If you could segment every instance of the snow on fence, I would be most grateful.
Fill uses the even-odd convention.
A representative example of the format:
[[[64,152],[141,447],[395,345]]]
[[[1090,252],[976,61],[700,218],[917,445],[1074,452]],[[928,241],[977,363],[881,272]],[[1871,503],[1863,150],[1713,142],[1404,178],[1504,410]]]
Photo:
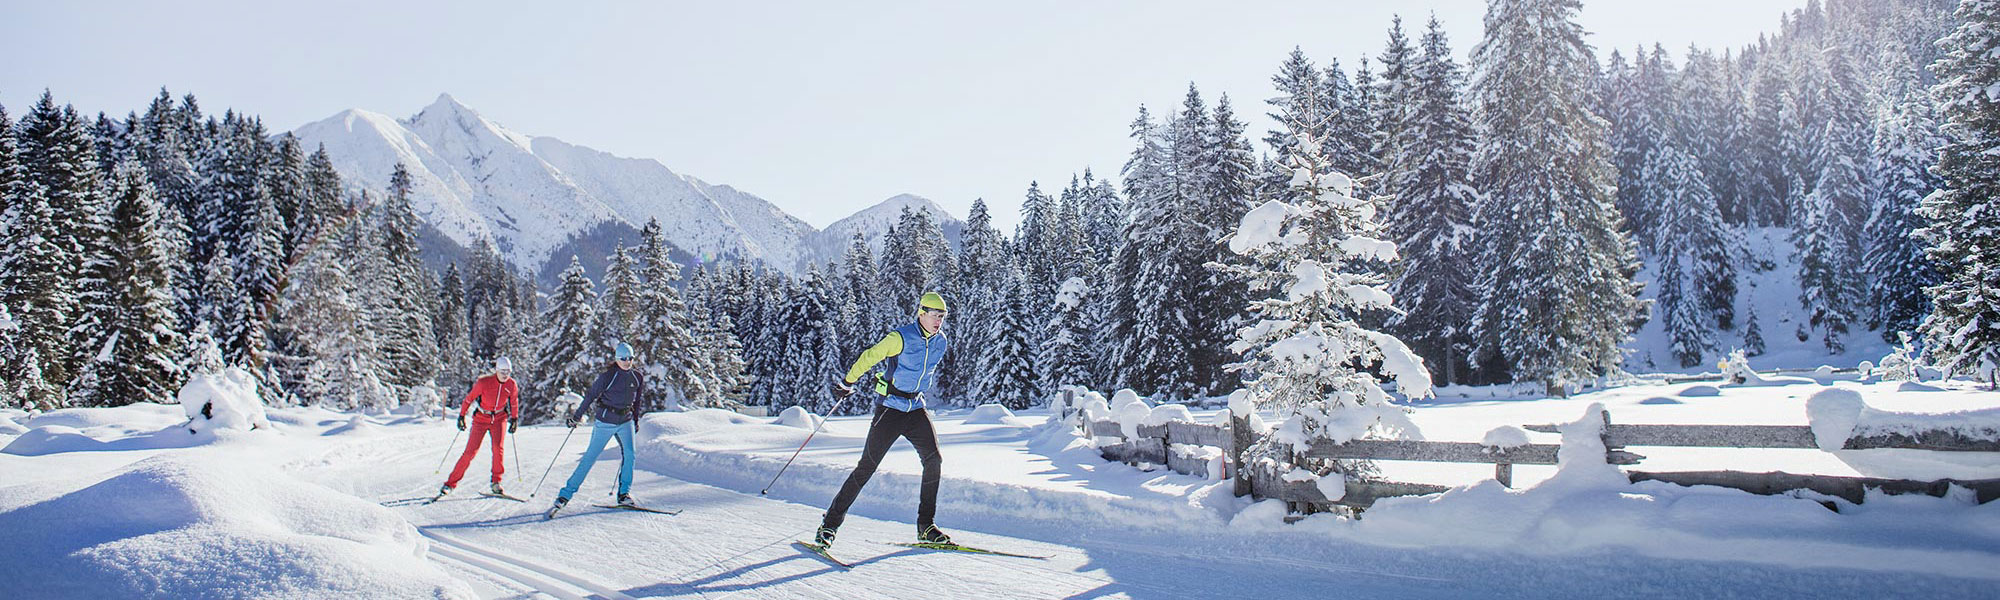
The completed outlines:
[[[1315,481],[1290,479],[1281,474],[1247,467],[1236,449],[1250,447],[1263,432],[1254,430],[1245,417],[1232,417],[1228,425],[1181,422],[1137,426],[1137,437],[1128,437],[1118,421],[1102,420],[1080,422],[1087,437],[1120,439],[1114,443],[1098,443],[1103,458],[1133,464],[1163,464],[1177,473],[1209,478],[1211,462],[1175,446],[1208,446],[1222,450],[1223,476],[1235,478],[1235,495],[1281,499],[1297,507],[1327,508],[1334,504],[1364,510],[1381,498],[1441,493],[1450,487],[1433,484],[1347,479],[1343,496],[1331,499]],[[1965,426],[1905,427],[1897,432],[1855,427],[1844,441],[1819,439],[1811,425],[1716,425],[1613,424],[1606,410],[1602,439],[1608,465],[1636,465],[1646,457],[1624,449],[1629,446],[1867,450],[1872,449],[1908,449],[1959,452],[2000,452],[2000,436],[1969,432]],[[1970,490],[1981,504],[2000,497],[2000,479],[1922,481],[1773,472],[1707,471],[1665,472],[1627,471],[1631,482],[1654,480],[1690,486],[1711,485],[1771,496],[1803,489],[1861,504],[1870,488],[1889,494],[1919,493],[1942,497],[1954,487]],[[1514,464],[1556,465],[1560,444],[1515,444],[1366,439],[1343,442],[1317,440],[1298,456],[1309,458],[1362,459],[1495,464],[1495,480],[1511,488]],[[1527,430],[1560,434],[1557,425],[1527,425]],[[1065,406],[1074,406],[1072,392],[1065,391]]]

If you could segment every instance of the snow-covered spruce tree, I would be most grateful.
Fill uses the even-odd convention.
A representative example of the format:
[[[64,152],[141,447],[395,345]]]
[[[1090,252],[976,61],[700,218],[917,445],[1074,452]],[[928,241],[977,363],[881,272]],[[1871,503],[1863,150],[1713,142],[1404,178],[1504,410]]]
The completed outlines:
[[[540,344],[535,355],[535,377],[533,386],[536,391],[532,398],[523,398],[524,420],[531,423],[562,420],[556,398],[566,391],[583,392],[600,370],[610,353],[596,327],[599,322],[596,315],[597,295],[593,282],[587,278],[578,258],[573,255],[571,265],[562,273],[561,283],[549,299],[550,305],[541,316]]]
[[[1092,345],[1094,330],[1094,292],[1083,278],[1070,278],[1057,290],[1050,311],[1054,315],[1044,329],[1046,333],[1034,355],[1041,357],[1040,388],[1044,396],[1065,385],[1087,386],[1094,371],[1096,358]]]
[[[1486,340],[1509,365],[1514,381],[1542,381],[1551,394],[1558,394],[1615,368],[1623,356],[1619,347],[1644,304],[1636,297],[1642,286],[1631,279],[1637,268],[1634,244],[1626,237],[1613,200],[1616,175],[1605,139],[1606,123],[1587,109],[1593,60],[1574,17],[1581,6],[1577,0],[1492,0],[1485,21],[1485,38],[1473,51],[1474,75],[1471,88],[1484,141],[1474,159],[1474,180],[1484,197],[1474,216],[1485,241],[1478,262],[1482,276],[1482,322],[1490,324]]]
[[[380,410],[396,406],[395,394],[382,383],[379,351],[374,329],[367,324],[365,291],[347,267],[343,251],[333,245],[322,245],[303,253],[291,269],[289,281],[280,298],[280,313],[285,315],[275,331],[292,340],[293,355],[282,363],[286,391],[298,398],[301,404],[322,406],[335,410]]]
[[[442,367],[438,383],[442,390],[468,389],[477,376],[486,371],[488,366],[473,359],[469,331],[470,316],[467,306],[465,283],[458,265],[455,261],[447,265],[438,285],[438,315],[433,325],[439,351],[439,361]]]
[[[1663,319],[1675,357],[1683,368],[1702,364],[1707,354],[1716,351],[1713,323],[1709,320],[1710,304],[1703,291],[1723,282],[1733,300],[1734,275],[1726,256],[1728,241],[1712,191],[1702,176],[1695,158],[1671,141],[1656,148],[1654,155],[1648,158],[1643,179],[1651,185],[1641,200],[1652,206],[1658,227],[1651,247],[1660,286],[1655,307]]]
[[[85,309],[94,302],[80,284],[87,277],[101,277],[102,256],[106,256],[102,218],[105,193],[90,129],[71,106],[57,107],[47,91],[20,121],[14,131],[23,176],[39,189],[33,193],[45,198],[49,227],[30,230],[48,239],[53,277],[46,278],[55,288],[39,299],[48,303],[31,307],[17,303],[18,316],[36,329],[35,338],[61,339],[60,343],[49,346],[38,344],[45,379],[53,384],[67,384],[77,366],[94,355],[95,349],[86,349],[66,337],[95,312]],[[43,320],[58,317],[63,320],[42,324]]]
[[[1920,99],[1911,98],[1899,103],[1877,123],[1873,169],[1879,179],[1864,232],[1862,267],[1867,274],[1868,324],[1880,330],[1885,341],[1898,342],[1900,332],[1914,331],[1933,307],[1923,289],[1941,282],[1943,278],[1924,254],[1924,246],[1913,232],[1923,226],[1915,210],[1925,196],[1944,187],[1944,181],[1929,171],[1937,161],[1937,149],[1946,145],[1931,115],[1932,105]]]
[[[1092,275],[1100,277],[1116,250],[1124,227],[1129,217],[1128,203],[1122,198],[1109,179],[1096,179],[1091,169],[1085,169],[1082,186],[1085,191],[1079,212],[1091,247],[1091,254],[1096,261]]]
[[[1013,252],[1013,263],[1018,264],[1031,289],[1053,288],[1055,282],[1043,283],[1054,276],[1058,240],[1056,226],[1057,205],[1055,200],[1039,189],[1039,182],[1031,182],[1020,210],[1022,221],[1018,226],[1010,248]],[[1003,273],[992,273],[997,279]]]
[[[983,200],[975,200],[961,235],[961,242],[957,259],[959,276],[953,293],[948,297],[955,326],[951,332],[953,346],[963,349],[982,348],[987,346],[995,312],[1003,299],[1003,276],[1015,260],[1005,238],[991,223],[991,215]],[[950,352],[940,367],[939,383],[945,397],[969,397],[990,366],[980,361],[977,352]],[[901,325],[891,322],[858,332],[858,336],[843,355],[851,357],[880,339],[883,328]]]
[[[642,287],[639,277],[639,261],[621,240],[616,246],[612,255],[607,257],[597,314],[600,321],[599,329],[607,339],[629,341],[634,333],[631,329],[638,318],[639,295]]]
[[[72,404],[87,406],[118,406],[140,402],[171,403],[182,379],[182,368],[178,361],[183,345],[175,300],[172,295],[170,252],[159,236],[158,217],[162,209],[155,199],[143,168],[134,160],[121,161],[114,170],[109,222],[109,247],[119,250],[106,259],[104,300],[94,321],[101,326],[94,336],[82,338],[84,344],[99,351],[84,367],[96,379],[95,396],[71,397]]]
[[[47,375],[50,369],[60,371],[61,364],[42,357],[65,357],[71,345],[66,326],[78,307],[73,285],[63,276],[64,262],[70,260],[68,251],[60,246],[52,209],[40,184],[27,176],[26,167],[17,157],[15,137],[0,111],[0,200],[6,201],[0,205],[0,304],[9,308],[19,329],[14,338],[17,359],[0,363],[0,375],[16,386],[15,398],[25,406],[52,408],[61,402],[60,388],[49,385]]]
[[[1993,387],[2000,388],[2000,168],[1992,158],[2000,152],[2000,56],[1990,50],[2000,46],[2000,0],[1966,0],[1959,5],[1956,15],[1963,23],[1937,44],[1946,54],[1930,67],[1940,77],[1931,94],[1940,107],[1946,144],[1933,171],[1944,178],[1945,188],[1925,198],[1918,213],[1930,222],[1921,234],[1931,243],[1930,256],[1945,275],[1944,282],[1926,289],[1936,308],[1922,325],[1928,359],[1949,373],[1984,379]]]
[[[1415,70],[1422,59],[1404,32],[1400,15],[1394,15],[1382,53],[1376,59],[1381,65],[1381,75],[1376,79],[1369,108],[1378,138],[1375,144],[1379,166],[1385,170],[1393,169],[1393,163],[1405,152],[1401,147],[1411,120],[1421,117],[1419,102],[1414,91],[1417,85]],[[1383,177],[1371,191],[1379,195],[1397,196],[1393,178]]]
[[[1198,226],[1185,205],[1192,173],[1181,172],[1182,157],[1201,148],[1194,140],[1205,136],[1201,124],[1187,125],[1176,118],[1157,130],[1147,119],[1142,107],[1141,120],[1135,122],[1133,134],[1139,144],[1126,167],[1127,188],[1133,195],[1133,216],[1113,263],[1114,301],[1107,337],[1112,343],[1107,368],[1114,371],[1105,387],[1130,387],[1143,394],[1170,399],[1192,398],[1203,389],[1190,358],[1199,311],[1186,300],[1193,283],[1205,276],[1191,259],[1205,255],[1205,245],[1193,241]],[[1198,108],[1198,95],[1189,95]]]
[[[1285,420],[1278,433],[1246,451],[1258,456],[1257,466],[1283,475],[1297,465],[1323,477],[1368,476],[1373,470],[1366,462],[1345,461],[1316,464],[1291,458],[1318,440],[1346,441],[1371,435],[1419,434],[1402,407],[1394,405],[1374,373],[1375,368],[1395,380],[1401,392],[1412,398],[1428,396],[1432,385],[1424,362],[1392,335],[1367,329],[1355,321],[1365,311],[1390,308],[1391,298],[1379,288],[1379,278],[1353,266],[1362,260],[1394,260],[1395,244],[1358,234],[1375,228],[1373,205],[1352,197],[1352,182],[1343,174],[1328,171],[1315,152],[1297,155],[1293,181],[1305,199],[1298,202],[1268,201],[1244,215],[1228,246],[1244,260],[1209,265],[1247,278],[1254,292],[1272,295],[1249,306],[1256,319],[1232,346],[1245,360],[1231,367],[1245,373],[1249,383],[1231,397],[1232,410],[1241,417],[1253,409],[1273,409]]]
[[[656,220],[650,220],[641,232],[641,243],[635,259],[644,277],[642,282],[636,277],[624,284],[637,287],[631,299],[633,316],[626,336],[645,365],[650,393],[658,395],[675,394],[680,401],[712,406],[720,397],[709,374],[711,370],[680,291],[674,286],[680,279],[681,266],[671,259],[662,228]],[[607,287],[604,309],[615,310],[618,303],[610,301],[611,288]],[[614,280],[614,272],[607,268],[606,281]]]
[[[1867,119],[1848,59],[1835,52],[1829,59],[1829,81],[1820,103],[1827,117],[1813,164],[1818,167],[1817,183],[1805,200],[1802,222],[1793,235],[1800,251],[1801,304],[1810,314],[1809,323],[1822,332],[1822,341],[1829,352],[1842,353],[1845,347],[1842,337],[1854,321],[1863,298],[1855,284],[1861,252],[1860,242],[1870,184]]]
[[[1434,17],[1421,41],[1422,52],[1409,67],[1407,93],[1411,103],[1408,120],[1398,131],[1386,181],[1387,189],[1396,190],[1396,208],[1388,218],[1387,233],[1402,252],[1389,289],[1404,311],[1390,320],[1390,329],[1424,356],[1434,379],[1448,383],[1461,382],[1475,338],[1471,327],[1479,298],[1472,256],[1471,212],[1478,196],[1468,177],[1476,136],[1461,97],[1463,74],[1452,58],[1447,38]]]
[[[1789,208],[1784,203],[1791,193],[1789,172],[1784,162],[1783,142],[1789,135],[1783,109],[1786,103],[1785,84],[1777,59],[1766,57],[1753,70],[1750,95],[1750,105],[1746,128],[1745,163],[1751,167],[1745,175],[1745,211],[1748,222],[1762,226],[1783,225],[1790,222]]]
[[[1219,98],[1207,132],[1209,137],[1192,164],[1198,173],[1197,187],[1187,209],[1195,214],[1196,228],[1188,242],[1195,246],[1192,261],[1202,264],[1228,258],[1227,250],[1219,242],[1232,231],[1231,218],[1255,206],[1255,158],[1248,139],[1244,137],[1245,124],[1236,120],[1227,95]],[[1196,308],[1198,323],[1190,359],[1203,395],[1224,395],[1240,387],[1240,380],[1225,370],[1237,357],[1227,348],[1247,318],[1243,307],[1252,299],[1245,281],[1227,272],[1207,270],[1190,291],[1187,301]],[[1049,315],[1041,311],[1050,296],[1031,298],[1037,307],[1039,322],[1047,322]],[[1201,273],[1205,270],[1195,266],[1195,272]]]
[[[710,397],[696,399],[696,406],[737,407],[742,405],[750,383],[742,345],[733,332],[733,323],[728,315],[713,311],[704,303],[690,304],[690,314],[699,343],[698,347],[704,354],[701,360],[708,370],[706,376],[710,384]]]
[[[779,331],[776,366],[772,391],[773,407],[799,405],[819,414],[826,414],[834,408],[832,381],[842,373],[833,312],[829,300],[832,283],[818,267],[812,267],[799,285],[792,287],[792,295],[783,303],[781,315],[776,327]],[[856,408],[851,401],[847,409]]]
[[[432,277],[422,263],[417,237],[423,222],[415,214],[412,203],[412,181],[407,169],[399,163],[391,178],[376,223],[382,264],[370,274],[376,278],[370,287],[380,294],[380,301],[374,305],[370,321],[376,326],[383,368],[382,379],[400,393],[410,387],[434,382],[441,367],[435,333],[436,291]]]
[[[1617,174],[1617,198],[1619,209],[1638,240],[1648,244],[1655,229],[1651,213],[1653,209],[1642,195],[1650,186],[1642,179],[1647,160],[1656,153],[1660,143],[1670,139],[1671,125],[1667,121],[1675,104],[1669,95],[1672,66],[1663,48],[1656,45],[1650,56],[1643,48],[1635,48],[1633,72],[1625,80],[1613,105],[1615,112],[1607,116],[1612,126],[1610,137]]]
[[[974,403],[997,403],[1014,410],[1027,409],[1039,399],[1040,387],[1036,374],[1037,366],[1031,343],[1034,328],[1028,321],[1031,313],[1026,305],[1027,287],[1018,268],[1010,268],[1002,277],[1004,300],[992,314],[989,340],[985,346],[977,348],[982,371],[973,394]]]
[[[24,360],[25,348],[19,343],[18,336],[20,327],[4,304],[0,304],[0,360],[9,365],[20,365]],[[0,369],[0,408],[23,408],[23,403],[17,390],[11,379],[11,371],[15,371],[19,368]],[[5,128],[7,123],[0,123],[0,128]]]
[[[1742,350],[1746,352],[1751,356],[1761,356],[1765,351],[1765,343],[1755,309],[1753,304],[1747,311],[1748,313],[1745,320],[1745,324]]]

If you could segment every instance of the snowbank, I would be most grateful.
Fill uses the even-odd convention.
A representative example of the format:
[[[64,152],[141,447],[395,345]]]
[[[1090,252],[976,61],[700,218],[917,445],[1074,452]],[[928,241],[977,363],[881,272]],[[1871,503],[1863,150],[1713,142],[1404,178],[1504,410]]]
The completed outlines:
[[[1807,402],[1808,415],[1817,443],[1821,449],[1829,452],[1841,450],[1851,438],[1895,434],[1912,436],[1925,431],[1948,431],[1967,438],[1987,440],[2000,439],[2000,408],[1960,411],[1945,413],[1909,413],[1878,410],[1867,406],[1858,391],[1844,388],[1830,388],[1814,394]]]
[[[264,402],[258,394],[255,379],[250,373],[240,368],[230,367],[218,373],[195,373],[178,393],[178,400],[188,420],[188,430],[198,433],[221,429],[246,430],[270,427]]]
[[[414,528],[387,508],[299,480],[280,470],[207,449],[143,459],[81,489],[58,489],[71,482],[20,485],[0,493],[0,531],[6,531],[9,543],[0,544],[0,579],[7,582],[8,596],[24,598],[77,597],[470,598],[474,592],[425,560],[427,544]]]
[[[1016,416],[1002,405],[988,403],[976,407],[963,423],[970,424],[993,425],[1003,425],[1012,424],[1009,420]]]
[[[23,425],[26,429],[0,449],[0,453],[22,456],[34,456],[83,451],[109,451],[183,448],[216,442],[218,438],[216,431],[193,431],[183,426],[187,422],[179,406],[142,403],[120,407],[104,408],[76,408],[51,411],[28,420]],[[227,431],[232,435],[243,432]]]
[[[809,430],[815,430],[821,427],[825,418],[812,413],[801,406],[794,405],[783,410],[774,421],[775,424]]]

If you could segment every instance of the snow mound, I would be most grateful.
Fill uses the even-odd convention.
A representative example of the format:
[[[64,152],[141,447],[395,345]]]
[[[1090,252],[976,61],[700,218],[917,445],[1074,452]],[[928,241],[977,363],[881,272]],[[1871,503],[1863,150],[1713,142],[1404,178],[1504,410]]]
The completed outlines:
[[[1130,389],[1123,389],[1116,393],[1112,402],[1111,418],[1119,423],[1124,438],[1129,439],[1138,438],[1137,428],[1151,416],[1152,407]]]
[[[824,421],[823,417],[814,414],[802,407],[796,405],[783,410],[774,422],[779,425],[811,430],[818,429]]]
[[[1150,411],[1141,424],[1151,426],[1163,425],[1169,422],[1177,421],[1194,423],[1196,421],[1186,406],[1178,404],[1165,404],[1154,408]]]
[[[1642,405],[1671,405],[1686,404],[1677,398],[1663,397],[1652,397],[1637,402]]]
[[[1694,385],[1681,390],[1677,395],[1683,397],[1715,397],[1720,395],[1720,390],[1718,387],[1709,385]]]
[[[19,435],[28,431],[29,429],[19,424],[11,418],[0,415],[0,435]]]
[[[216,442],[221,434],[261,435],[275,432],[269,428],[252,434],[235,431],[197,430],[182,426],[188,424],[179,406],[142,403],[120,407],[64,409],[50,412],[29,420],[24,431],[0,449],[0,453],[22,456],[40,456],[58,453],[186,448]]]
[[[8,531],[9,543],[0,546],[0,564],[6,564],[9,596],[27,598],[72,597],[471,598],[474,592],[426,560],[427,544],[415,528],[387,508],[299,480],[277,469],[206,450],[163,455],[137,462],[106,479],[76,490],[42,488],[0,499],[49,498],[32,504],[7,506],[0,514],[0,531]]]
[[[195,373],[179,392],[178,398],[184,413],[189,420],[188,429],[197,433],[221,429],[246,430],[270,427],[264,402],[258,394],[255,379],[249,372],[240,368],[230,367],[218,373]]]
[[[1913,381],[1905,381],[1898,385],[1897,390],[1900,393],[1915,392],[1934,392],[1943,391],[1943,388],[1920,383]]]
[[[1011,424],[1006,420],[1016,417],[1013,413],[1003,406],[996,404],[988,403],[977,406],[965,420],[965,424],[1000,425]]]
[[[328,436],[357,434],[364,435],[380,433],[380,428],[366,417],[361,415],[354,415],[349,418],[347,423],[327,430],[321,435]]]
[[[1486,446],[1507,449],[1517,448],[1528,445],[1530,441],[1526,431],[1519,427],[1510,425],[1497,427],[1486,433],[1481,443]]]
[[[1967,438],[1986,440],[2000,439],[2000,407],[1943,413],[1913,413],[1879,410],[1867,406],[1858,391],[1844,388],[1831,388],[1815,394],[1807,400],[1808,417],[1819,447],[1828,452],[1841,450],[1851,438],[1894,434],[1912,436],[1929,431],[1947,431]]]

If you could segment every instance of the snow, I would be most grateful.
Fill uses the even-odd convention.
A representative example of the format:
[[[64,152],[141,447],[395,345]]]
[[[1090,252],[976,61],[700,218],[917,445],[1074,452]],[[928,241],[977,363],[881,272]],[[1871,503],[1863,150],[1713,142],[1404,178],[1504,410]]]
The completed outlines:
[[[1328,284],[1325,271],[1317,261],[1305,260],[1296,265],[1292,274],[1295,281],[1287,290],[1288,299],[1295,302],[1307,297],[1325,290]]]
[[[1163,425],[1174,421],[1193,423],[1195,419],[1185,405],[1175,404],[1165,404],[1153,408],[1142,422],[1143,425],[1154,426]]]
[[[1082,278],[1073,277],[1064,281],[1055,294],[1054,305],[1066,309],[1075,309],[1090,292],[1090,288]]]
[[[1921,413],[1878,410],[1868,406],[1858,391],[1848,388],[1831,388],[1816,393],[1806,402],[1809,420],[1820,448],[1829,452],[1839,450],[1853,437],[1866,437],[1890,434],[1913,436],[1924,432],[1942,431],[1977,440],[2000,440],[2000,407],[1939,413]],[[1903,384],[1898,384],[1897,391],[1906,391]]]
[[[964,422],[969,425],[1011,425],[1015,415],[1003,405],[988,403],[977,407],[965,418]]]
[[[1339,247],[1344,253],[1364,259],[1386,262],[1393,262],[1399,257],[1396,243],[1363,236],[1352,236],[1340,240]]]
[[[265,405],[258,393],[254,376],[241,368],[230,367],[219,373],[195,373],[176,396],[188,420],[189,431],[200,432],[223,429],[244,430],[269,427]]]
[[[1512,449],[1528,445],[1530,442],[1527,431],[1519,427],[1508,425],[1494,428],[1486,433],[1481,443],[1486,446],[1503,449]]]
[[[1236,231],[1229,240],[1229,247],[1232,252],[1243,256],[1278,241],[1285,221],[1295,210],[1291,205],[1277,200],[1269,200],[1246,213],[1242,218]]]
[[[793,406],[783,410],[773,422],[779,425],[809,430],[819,429],[824,421],[824,418],[811,412],[800,406]]]
[[[2000,406],[2000,396],[1961,381],[1931,382],[1938,391],[1903,392],[1902,382],[1808,381],[1784,386],[1718,386],[1719,396],[1679,396],[1687,384],[1644,383],[1556,398],[1514,394],[1503,387],[1449,387],[1408,403],[1411,421],[1437,440],[1564,443],[1561,467],[1517,465],[1513,490],[1492,482],[1492,465],[1377,461],[1386,479],[1452,485],[1445,494],[1380,500],[1359,519],[1322,513],[1288,524],[1283,503],[1232,497],[1231,483],[1106,462],[1076,429],[1058,420],[1034,427],[981,424],[977,413],[932,415],[945,457],[939,524],[968,544],[1054,556],[1038,562],[910,551],[877,543],[909,539],[923,469],[908,443],[895,443],[856,503],[835,554],[862,565],[844,573],[802,557],[785,543],[806,536],[859,457],[870,420],[866,415],[830,417],[765,496],[759,494],[810,431],[714,408],[646,416],[639,429],[636,495],[643,504],[687,508],[679,517],[658,517],[590,508],[584,500],[609,500],[617,456],[609,451],[570,509],[550,522],[539,519],[551,488],[524,505],[458,492],[433,505],[398,503],[436,489],[438,455],[460,435],[451,424],[417,415],[365,415],[306,408],[268,408],[270,428],[223,432],[197,448],[118,445],[164,430],[186,436],[182,410],[169,404],[0,414],[31,431],[66,427],[96,435],[109,446],[86,452],[0,453],[0,573],[10,597],[971,597],[1323,597],[1332,590],[1390,597],[1492,597],[1719,596],[1856,598],[1986,596],[2000,577],[2000,504],[1977,505],[1963,492],[1946,498],[1877,495],[1830,512],[1811,496],[1758,496],[1728,489],[1627,482],[1598,442],[1604,411],[1622,423],[1802,424],[1814,391],[1851,391],[1892,425],[1903,415],[1971,423]],[[1735,470],[1966,479],[2000,476],[1996,453],[1646,448],[1645,470]],[[584,446],[563,427],[534,426],[508,438],[524,469],[509,469],[508,488],[527,498],[545,466],[566,473]],[[1129,391],[1110,401],[1080,393],[1076,403],[1145,408],[1146,415],[1214,422],[1229,412],[1171,404],[1155,407]],[[1344,493],[1345,479],[1331,473],[1311,479],[1328,495]],[[1219,473],[1219,451],[1176,444],[1173,453],[1212,457],[1211,474]],[[1561,435],[1526,432],[1520,424],[1564,422]],[[1016,421],[1041,423],[1052,412],[1021,410]],[[1643,404],[1669,395],[1683,404]]]

